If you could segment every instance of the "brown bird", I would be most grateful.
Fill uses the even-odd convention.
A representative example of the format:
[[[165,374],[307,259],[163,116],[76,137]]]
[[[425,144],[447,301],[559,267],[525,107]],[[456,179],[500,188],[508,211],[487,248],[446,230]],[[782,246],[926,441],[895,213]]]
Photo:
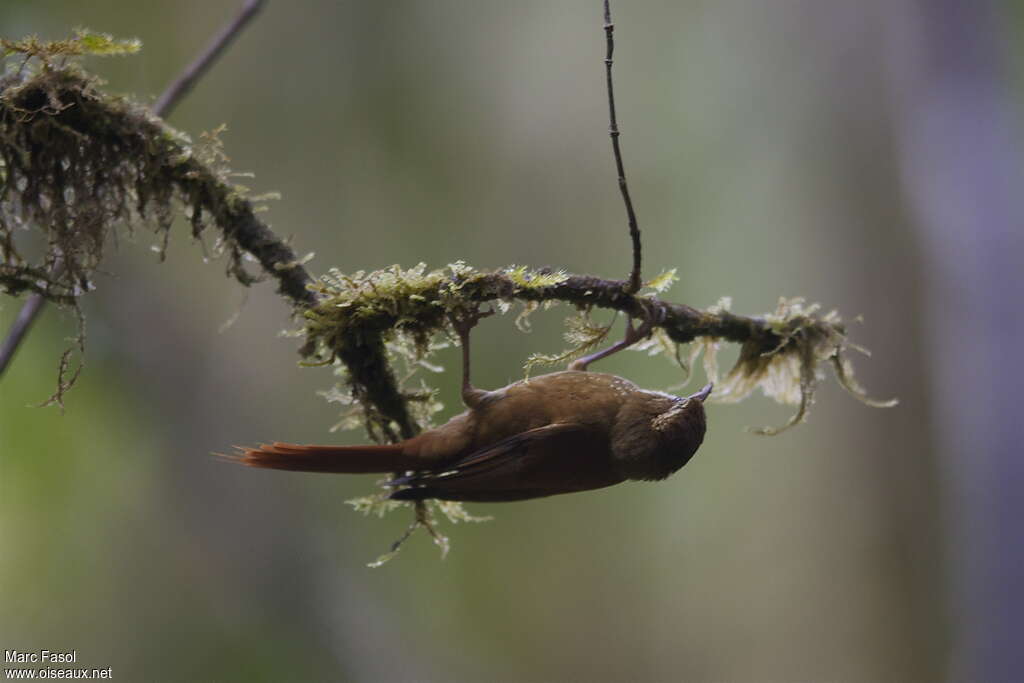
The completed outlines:
[[[463,363],[462,397],[468,409],[441,426],[393,445],[325,446],[277,443],[242,449],[229,459],[248,466],[299,471],[346,473],[409,472],[387,483],[396,489],[389,497],[398,500],[434,499],[485,502],[513,501],[602,488],[628,480],[662,480],[687,464],[704,439],[706,424],[703,403],[713,387],[709,384],[697,393],[685,398],[641,389],[631,382],[613,375],[585,371],[588,364],[639,341],[647,332],[636,332],[630,323],[624,340],[603,351],[576,361],[566,370],[519,381],[492,392],[473,388],[469,378],[469,333],[479,314],[452,322],[462,341]]]

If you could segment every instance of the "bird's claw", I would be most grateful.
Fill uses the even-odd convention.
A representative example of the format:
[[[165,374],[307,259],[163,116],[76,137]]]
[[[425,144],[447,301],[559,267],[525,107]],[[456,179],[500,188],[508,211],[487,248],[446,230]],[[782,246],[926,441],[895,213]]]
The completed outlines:
[[[569,370],[586,371],[590,364],[614,354],[650,336],[654,327],[654,322],[650,317],[645,317],[639,327],[635,327],[631,316],[627,321],[625,334],[622,340],[603,350],[580,358],[569,364]]]
[[[629,318],[627,323],[624,342],[628,346],[640,341],[650,336],[653,331],[654,325],[651,319],[645,318],[638,327],[634,326],[633,318]]]
[[[482,310],[478,305],[471,308],[462,309],[457,312],[453,311],[448,314],[449,321],[453,329],[459,337],[464,337],[473,329],[480,320],[495,314],[495,309],[489,306],[487,310]]]

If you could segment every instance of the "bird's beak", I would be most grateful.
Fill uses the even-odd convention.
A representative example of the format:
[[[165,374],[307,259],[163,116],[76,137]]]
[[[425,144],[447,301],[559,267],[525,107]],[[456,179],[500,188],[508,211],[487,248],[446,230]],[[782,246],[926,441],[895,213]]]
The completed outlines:
[[[713,384],[709,382],[705,387],[695,394],[688,397],[687,396],[687,400],[692,399],[698,399],[703,403],[706,399],[711,393],[713,388]]]

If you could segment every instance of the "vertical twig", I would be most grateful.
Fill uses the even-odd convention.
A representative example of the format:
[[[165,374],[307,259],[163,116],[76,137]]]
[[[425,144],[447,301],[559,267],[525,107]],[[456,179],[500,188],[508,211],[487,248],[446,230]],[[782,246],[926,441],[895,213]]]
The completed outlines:
[[[205,51],[184,70],[180,76],[168,86],[153,106],[153,112],[158,116],[165,118],[206,72],[261,8],[265,4],[265,0],[246,0],[235,16],[211,42]],[[45,299],[39,293],[33,293],[27,299],[0,348],[0,377],[4,373],[21,343],[45,306]],[[61,267],[59,263],[51,271],[51,276],[56,277],[59,273]]]
[[[618,184],[625,206],[628,220],[629,232],[632,243],[633,264],[628,283],[628,293],[636,293],[641,288],[641,240],[637,220],[627,184],[619,141],[620,133],[618,127],[614,95],[612,71],[614,47],[614,25],[611,18],[610,0],[604,0],[604,28],[606,36],[607,48],[605,61],[606,69],[606,80],[609,108],[609,133],[612,143],[617,173]]]

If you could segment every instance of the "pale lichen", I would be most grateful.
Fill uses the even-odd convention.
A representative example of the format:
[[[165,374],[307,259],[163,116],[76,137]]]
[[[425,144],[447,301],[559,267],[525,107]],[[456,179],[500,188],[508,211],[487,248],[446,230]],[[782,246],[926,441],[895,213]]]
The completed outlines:
[[[399,509],[412,507],[414,514],[414,519],[399,538],[394,541],[386,552],[367,564],[371,568],[378,568],[397,556],[406,541],[420,528],[424,529],[439,548],[443,559],[450,550],[449,538],[439,532],[436,525],[436,513],[440,511],[451,523],[466,522],[479,522],[490,521],[492,517],[478,517],[468,514],[460,503],[447,501],[421,501],[415,502],[390,500],[384,492],[370,495],[345,501],[358,512],[379,517]]]
[[[783,426],[755,428],[753,432],[764,435],[775,435],[804,421],[813,402],[816,388],[825,377],[824,367],[831,367],[841,385],[859,400],[876,407],[891,407],[898,403],[895,399],[880,401],[869,398],[854,376],[848,354],[851,349],[867,353],[863,348],[849,342],[842,319],[834,310],[822,316],[816,315],[821,306],[815,304],[807,305],[803,298],[781,298],[775,311],[762,317],[766,328],[776,340],[773,346],[766,349],[762,338],[751,338],[742,343],[739,358],[724,379],[719,382],[717,364],[718,338],[703,337],[694,344],[694,355],[703,352],[706,371],[710,381],[717,382],[713,400],[720,403],[734,403],[745,399],[758,387],[764,395],[780,403],[798,406],[794,414]]]
[[[568,275],[563,271],[546,272],[534,270],[526,266],[518,266],[512,265],[504,269],[505,273],[512,282],[521,287],[527,289],[538,289],[546,287],[550,287],[564,282],[568,279]]]
[[[600,325],[591,319],[589,310],[583,310],[565,320],[566,330],[563,337],[571,346],[557,354],[532,353],[527,359],[524,366],[527,378],[536,366],[567,363],[580,357],[594,349],[606,339],[613,325],[614,321],[606,325]]]
[[[446,556],[450,549],[450,539],[438,531],[436,524],[436,513],[441,513],[451,524],[466,523],[480,523],[494,520],[492,516],[476,516],[469,514],[461,503],[453,501],[422,500],[417,504],[407,501],[398,501],[390,500],[385,492],[381,492],[345,501],[358,512],[368,516],[373,515],[380,518],[389,513],[400,509],[412,507],[414,511],[414,519],[399,538],[392,543],[388,551],[366,565],[372,568],[378,568],[397,556],[404,544],[416,530],[423,528],[441,550],[442,559]]]

